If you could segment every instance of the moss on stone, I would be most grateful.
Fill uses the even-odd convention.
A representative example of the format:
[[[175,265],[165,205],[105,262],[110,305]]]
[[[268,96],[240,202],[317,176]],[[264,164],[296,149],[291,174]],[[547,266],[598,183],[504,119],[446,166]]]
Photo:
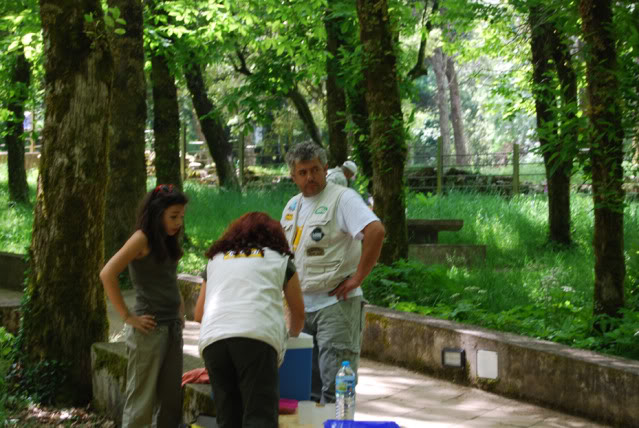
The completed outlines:
[[[112,378],[117,379],[120,386],[120,390],[123,394],[126,388],[127,364],[127,359],[113,350],[105,349],[94,345],[95,360],[93,370],[95,371],[106,370],[107,372]],[[122,378],[122,382],[118,381]]]
[[[189,413],[196,409],[198,413],[215,416],[215,410],[213,398],[210,395],[202,393],[192,387],[184,387],[183,402],[183,413]]]

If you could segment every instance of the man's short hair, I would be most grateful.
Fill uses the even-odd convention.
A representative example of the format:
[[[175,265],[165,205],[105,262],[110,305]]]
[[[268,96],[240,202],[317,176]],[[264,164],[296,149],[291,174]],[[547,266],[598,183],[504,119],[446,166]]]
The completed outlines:
[[[310,161],[318,157],[323,166],[327,164],[327,155],[325,149],[311,141],[309,141],[298,144],[288,151],[286,155],[286,161],[289,167],[290,173],[294,172],[296,163],[302,161]]]

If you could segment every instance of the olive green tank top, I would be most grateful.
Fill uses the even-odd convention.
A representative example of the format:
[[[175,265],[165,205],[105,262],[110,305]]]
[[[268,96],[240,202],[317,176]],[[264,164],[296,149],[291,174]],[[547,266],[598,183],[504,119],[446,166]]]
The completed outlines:
[[[129,271],[136,293],[136,300],[134,311],[137,316],[144,315],[153,315],[158,324],[165,324],[179,319],[180,295],[177,283],[177,262],[169,258],[160,264],[150,252],[148,255],[140,259],[133,260],[128,266]]]

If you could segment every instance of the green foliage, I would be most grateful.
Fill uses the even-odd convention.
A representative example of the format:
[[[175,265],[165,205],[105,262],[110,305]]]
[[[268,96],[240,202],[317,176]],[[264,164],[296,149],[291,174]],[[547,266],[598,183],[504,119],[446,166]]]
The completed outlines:
[[[5,421],[7,412],[7,406],[11,400],[6,379],[6,377],[10,369],[12,360],[12,354],[14,343],[14,337],[11,333],[7,332],[4,327],[0,327],[0,425]]]
[[[371,303],[376,305],[392,307],[401,302],[410,302],[416,306],[434,306],[450,299],[461,291],[461,287],[453,278],[449,278],[444,267],[435,265],[427,266],[415,261],[399,260],[391,266],[379,265],[367,278],[363,286],[367,300]]]
[[[67,380],[67,375],[71,363],[65,363],[53,360],[45,360],[34,364],[26,365],[18,360],[12,364],[7,376],[8,382],[8,389],[11,396],[24,398],[37,403],[48,405],[55,404],[59,401],[59,392],[62,386]]]

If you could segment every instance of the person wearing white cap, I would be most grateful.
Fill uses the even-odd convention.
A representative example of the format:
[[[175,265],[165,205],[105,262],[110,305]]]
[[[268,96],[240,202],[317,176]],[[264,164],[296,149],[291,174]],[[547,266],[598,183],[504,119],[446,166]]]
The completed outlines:
[[[345,161],[341,167],[332,168],[327,171],[326,181],[334,183],[345,187],[349,187],[349,185],[356,175],[357,171],[357,165],[352,161]]]

